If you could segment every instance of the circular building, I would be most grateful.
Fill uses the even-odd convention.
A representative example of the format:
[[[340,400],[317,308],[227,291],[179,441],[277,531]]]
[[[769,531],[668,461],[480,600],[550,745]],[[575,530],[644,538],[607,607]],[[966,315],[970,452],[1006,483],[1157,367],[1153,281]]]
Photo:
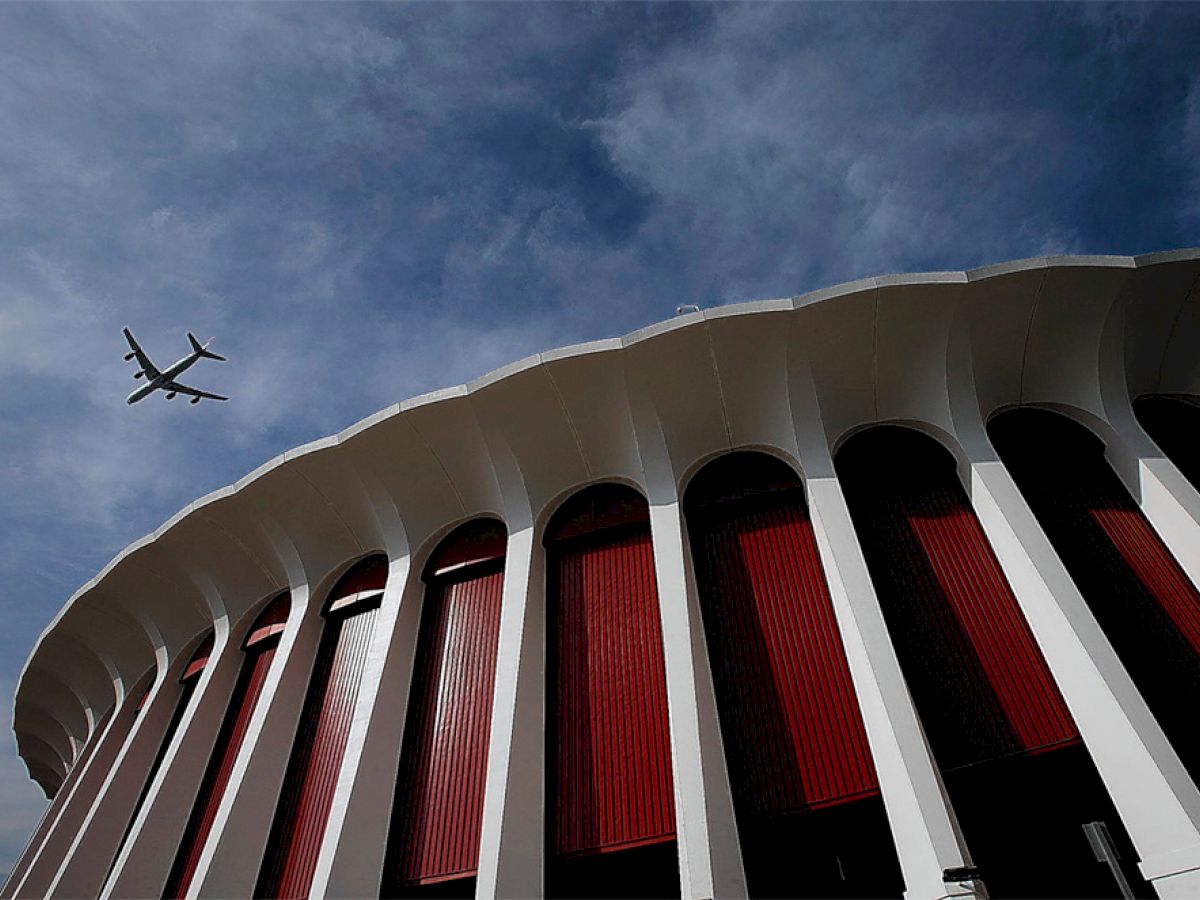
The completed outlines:
[[[1200,491],[1200,250],[1137,256],[1044,258],[960,272],[874,278],[804,296],[686,313],[628,336],[542,353],[463,385],[396,404],[338,434],[285,453],[231,486],[199,499],[122,553],[68,601],[34,646],[16,689],[13,726],[22,758],[51,801],[0,897],[911,897],[1179,897],[1200,895]]]

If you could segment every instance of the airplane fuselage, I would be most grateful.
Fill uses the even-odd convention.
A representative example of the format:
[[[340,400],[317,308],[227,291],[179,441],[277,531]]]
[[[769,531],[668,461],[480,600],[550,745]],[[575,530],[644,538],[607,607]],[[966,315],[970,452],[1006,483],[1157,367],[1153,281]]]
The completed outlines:
[[[157,377],[150,379],[147,383],[131,392],[127,399],[127,404],[134,404],[169,382],[192,366],[202,355],[197,352],[188,355],[178,360],[169,367],[161,372]]]

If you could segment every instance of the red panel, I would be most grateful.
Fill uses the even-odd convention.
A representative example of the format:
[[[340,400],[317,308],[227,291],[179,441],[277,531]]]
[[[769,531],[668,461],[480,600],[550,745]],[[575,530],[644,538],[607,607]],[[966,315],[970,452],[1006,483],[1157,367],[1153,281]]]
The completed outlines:
[[[341,610],[346,612],[351,607],[361,604],[378,606],[382,598],[382,590],[366,590],[352,593],[345,593],[331,601],[327,609],[327,614]]]
[[[794,811],[878,793],[876,776],[812,530],[800,490],[791,490],[748,502],[722,503],[689,512],[689,527],[727,759],[739,814],[758,814]]]
[[[307,897],[343,757],[378,608],[357,606],[350,608],[350,615],[331,617],[325,625],[306,699],[258,883],[254,896],[290,898]]]
[[[362,592],[384,590],[388,573],[388,562],[386,556],[379,554],[363,560],[346,573],[331,592],[327,602],[327,606],[345,595]]]
[[[278,638],[269,640],[264,637],[254,640],[247,652],[206,770],[164,891],[164,897],[181,897],[187,892],[213,823],[278,645]],[[269,629],[283,627],[289,608],[289,595],[285,594],[269,605],[250,631],[252,636]]]
[[[380,601],[388,572],[387,557],[381,554],[364,559],[346,573],[330,593],[325,606],[326,621],[316,659],[254,896],[283,897],[307,897],[343,758]],[[370,592],[372,601],[358,603],[333,612],[341,598]]]
[[[1081,426],[1059,415],[1039,410],[1024,410],[999,416],[989,428],[993,443],[1102,628],[1192,776],[1200,776],[1200,730],[1196,729],[1194,709],[1180,698],[1200,696],[1200,595],[1104,458],[1104,445]]]
[[[191,679],[197,678],[207,665],[214,645],[214,635],[210,633],[206,639],[202,642],[194,653],[191,660],[180,677],[180,682],[186,682]]]
[[[574,496],[556,513],[547,529],[547,541],[562,541],[612,528],[643,523],[648,517],[646,501],[634,490],[617,485],[603,485],[598,488],[587,489]]]
[[[641,502],[641,524],[593,532],[582,539],[552,545],[550,566],[554,677],[552,687],[556,745],[553,751],[553,851],[559,854],[599,852],[674,838],[675,824],[664,669],[654,563],[645,503]]]
[[[474,875],[477,869],[503,580],[502,561],[493,561],[467,569],[454,568],[460,579],[429,584],[422,620],[392,828],[394,845],[390,848],[384,890],[385,897],[397,886]]]
[[[426,569],[425,578],[446,575],[460,568],[484,562],[503,559],[505,553],[507,536],[503,523],[493,520],[475,520],[457,529],[446,538],[431,557]]]
[[[1195,588],[1139,509],[1130,502],[1122,503],[1121,498],[1109,497],[1108,502],[1098,503],[1088,511],[1135,577],[1153,597],[1193,651],[1200,655],[1200,599]]]
[[[284,592],[269,603],[252,625],[243,646],[245,650],[260,641],[262,641],[281,633],[285,629],[290,609],[290,592]]]
[[[1003,573],[959,483],[950,456],[929,438],[896,436],[897,429],[878,429],[879,435],[865,434],[858,441],[875,441],[876,459],[859,457],[852,466],[839,456],[839,470],[866,560],[908,684],[941,769],[946,770],[1008,755],[1039,750],[1078,741],[1078,732]],[[927,457],[935,453],[946,457],[946,466],[931,465]],[[887,459],[886,474],[877,468]],[[862,465],[875,465],[874,471],[864,471]]]

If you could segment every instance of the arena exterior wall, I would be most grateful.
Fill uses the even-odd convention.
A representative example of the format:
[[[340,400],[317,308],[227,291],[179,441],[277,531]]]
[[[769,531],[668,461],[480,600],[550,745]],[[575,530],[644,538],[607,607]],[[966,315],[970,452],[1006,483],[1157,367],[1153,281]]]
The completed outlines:
[[[380,890],[429,557],[453,528],[483,516],[503,521],[507,536],[478,856],[477,896],[535,897],[545,889],[546,525],[564,501],[585,486],[610,482],[633,487],[648,500],[666,690],[680,889],[684,898],[745,897],[747,885],[682,498],[694,473],[731,450],[757,450],[782,460],[798,472],[907,897],[972,896],[984,889],[969,877],[947,880],[946,872],[972,862],[905,679],[833,460],[845,441],[873,425],[890,422],[925,433],[954,455],[958,477],[1151,884],[1162,897],[1200,896],[1200,792],[988,438],[988,422],[1005,409],[1036,407],[1060,412],[1101,438],[1106,458],[1192,586],[1200,585],[1200,494],[1140,426],[1131,402],[1148,394],[1200,398],[1200,249],[1140,256],[1040,258],[969,271],[872,278],[790,299],[743,303],[684,314],[626,336],[541,353],[462,385],[395,404],[336,435],[289,451],[229,486],[191,503],[152,534],[132,544],[70,598],[34,646],[17,685],[13,725],[21,756],[52,802],[0,896],[161,896],[243,662],[246,633],[264,606],[286,589],[292,606],[190,881],[189,896],[250,896],[258,876],[322,632],[325,597],[358,560],[385,553],[388,573],[311,877],[313,896],[370,896]],[[181,675],[210,631],[216,640],[186,708],[179,705]],[[143,783],[176,710],[182,710],[149,785]]]

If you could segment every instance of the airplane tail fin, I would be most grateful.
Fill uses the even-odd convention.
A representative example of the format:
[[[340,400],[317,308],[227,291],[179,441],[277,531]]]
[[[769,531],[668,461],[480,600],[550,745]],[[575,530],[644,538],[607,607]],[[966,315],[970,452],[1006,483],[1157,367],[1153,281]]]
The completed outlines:
[[[194,352],[199,354],[202,357],[219,361],[226,361],[226,358],[206,350],[207,344],[201,344],[197,338],[189,331],[187,336]]]

